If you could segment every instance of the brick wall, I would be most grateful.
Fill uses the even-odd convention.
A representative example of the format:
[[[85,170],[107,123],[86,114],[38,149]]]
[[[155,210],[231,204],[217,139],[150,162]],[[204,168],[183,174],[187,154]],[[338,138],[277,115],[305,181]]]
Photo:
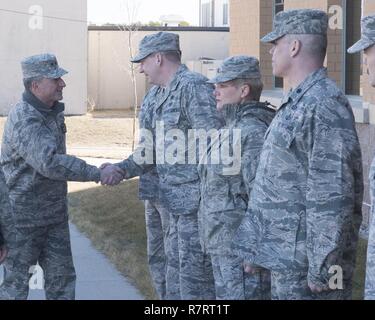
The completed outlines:
[[[364,101],[368,102],[368,103],[372,104],[369,109],[370,113],[370,117],[371,123],[375,124],[375,89],[371,87],[368,83],[368,77],[366,72],[364,72],[363,77],[363,95]],[[375,1],[373,0],[365,0],[363,5],[364,5],[363,11],[364,15],[364,16],[371,15],[375,15]]]
[[[260,19],[260,0],[250,0],[246,1],[238,0],[232,0],[230,3],[230,54],[232,55],[245,54],[259,57],[259,41]]]
[[[284,3],[284,10],[301,9],[307,8],[318,9],[325,11],[326,11],[327,7],[327,0],[313,0],[315,1],[307,0],[285,0]]]
[[[230,27],[231,31],[230,38],[230,54],[232,55],[245,54],[257,57],[260,61],[261,68],[265,89],[270,89],[273,85],[273,81],[271,61],[271,57],[268,52],[270,47],[260,42],[261,37],[272,30],[273,6],[273,0],[232,0],[230,3]]]
[[[264,44],[259,41],[260,45],[260,59],[261,69],[263,76],[264,88],[269,89],[273,88],[272,60],[272,56],[270,55],[269,51],[271,47],[269,44]],[[260,14],[261,19],[260,20],[260,35],[259,39],[268,33],[272,31],[273,19],[273,0],[265,0],[261,1]]]

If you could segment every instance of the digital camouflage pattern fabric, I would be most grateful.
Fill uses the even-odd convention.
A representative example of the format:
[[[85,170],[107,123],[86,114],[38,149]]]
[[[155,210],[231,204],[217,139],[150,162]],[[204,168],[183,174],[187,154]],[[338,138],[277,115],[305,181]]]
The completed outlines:
[[[312,9],[301,9],[299,10],[290,10],[282,11],[276,14],[273,23],[273,30],[268,34],[261,39],[262,42],[273,42],[282,37],[288,34],[306,34],[323,35],[327,35],[328,19],[326,12],[320,10]]]
[[[144,152],[144,147],[122,162],[117,165],[125,171],[125,178],[138,176],[155,167],[159,177],[159,187],[160,203],[169,213],[169,230],[167,242],[167,299],[214,299],[214,287],[209,260],[203,252],[199,242],[197,214],[200,196],[200,182],[197,170],[197,164],[189,164],[188,157],[188,129],[201,129],[220,128],[223,122],[216,110],[212,87],[204,76],[189,71],[185,65],[181,65],[167,88],[155,86],[149,90],[148,98],[155,103],[152,127],[152,144],[153,164],[141,164],[136,161],[137,152]],[[172,164],[165,161],[166,152],[175,142],[174,138],[166,133],[174,129],[179,129],[184,135],[184,159],[180,162]],[[162,132],[164,137],[163,141],[156,141],[158,130]],[[158,154],[163,159],[155,159]]]
[[[21,61],[22,72],[23,74],[23,79],[39,78],[42,77],[55,79],[59,78],[68,73],[67,71],[59,67],[56,57],[53,54],[48,53],[44,54],[41,54],[28,57]]]
[[[97,167],[89,165],[84,161],[75,157],[66,154],[65,137],[66,129],[63,112],[64,104],[58,103],[52,109],[42,106],[30,92],[25,92],[23,99],[10,111],[5,125],[1,153],[1,164],[9,191],[10,201],[16,225],[22,226],[40,226],[62,221],[67,219],[67,181],[100,181],[100,171]]]
[[[154,166],[151,170],[144,173],[139,177],[139,199],[144,200],[145,210],[145,216],[147,240],[147,253],[149,268],[154,287],[159,299],[163,300],[166,299],[166,278],[167,260],[165,251],[167,234],[169,229],[169,212],[163,208],[159,200],[159,179],[156,168]],[[152,120],[154,112],[154,102],[147,94],[142,104],[139,116],[139,126],[140,130],[152,130]],[[146,143],[142,134],[140,143]]]
[[[258,59],[254,57],[246,56],[231,56],[223,61],[222,65],[218,68],[216,76],[212,79],[207,82],[212,83],[220,83],[225,82],[236,79],[261,79],[259,63]]]
[[[369,174],[370,190],[371,204],[372,204],[371,208],[369,226],[369,232],[367,254],[366,274],[365,289],[365,299],[370,300],[375,300],[375,229],[374,214],[375,178],[375,162],[373,159],[370,169]],[[347,50],[350,53],[356,53],[369,48],[375,44],[375,15],[362,18],[361,23],[361,39],[352,46]]]
[[[75,157],[67,155],[65,140],[66,128],[64,120],[64,104],[57,102],[51,107],[46,105],[27,89],[21,100],[10,111],[5,125],[1,150],[1,164],[9,194],[9,204],[11,217],[6,224],[7,233],[5,238],[9,252],[4,264],[5,270],[3,283],[0,288],[0,299],[26,299],[29,288],[30,268],[38,262],[44,271],[45,287],[47,299],[75,299],[75,274],[70,245],[67,205],[67,181],[100,181],[100,170]],[[58,77],[67,72],[58,67],[55,55],[43,54],[23,59],[22,64],[24,79],[39,77]]]
[[[375,16],[366,16],[368,17],[364,17],[361,21],[361,39],[348,49],[348,53],[356,53],[366,49],[370,47],[375,44]]]
[[[199,213],[200,238],[203,248],[209,252],[212,258],[217,299],[266,299],[270,297],[270,282],[268,270],[261,269],[254,275],[244,273],[242,259],[232,253],[231,244],[235,233],[245,214],[249,199],[259,160],[259,156],[264,142],[264,135],[274,115],[274,110],[268,108],[265,103],[251,101],[240,104],[233,104],[225,105],[222,111],[226,124],[222,129],[228,129],[231,133],[235,129],[240,131],[240,139],[235,141],[233,135],[226,136],[231,151],[239,143],[241,152],[240,157],[241,166],[239,172],[228,175],[223,173],[224,164],[209,164],[205,161],[199,165],[199,172],[201,180],[201,199]],[[211,157],[211,149],[206,156]],[[219,143],[227,143],[224,139]]]
[[[361,210],[363,191],[361,152],[351,107],[346,97],[327,76],[326,69],[321,68],[307,77],[297,88],[287,94],[267,132],[247,212],[241,224],[233,243],[234,251],[245,259],[248,263],[265,267],[275,272],[306,272],[309,282],[318,285],[328,285],[330,275],[328,271],[332,265],[338,265],[343,269],[344,279],[344,289],[349,297],[351,293],[351,282],[355,260],[358,234],[362,218]]]
[[[144,59],[151,54],[157,52],[173,51],[177,51],[181,52],[179,44],[179,35],[174,33],[166,32],[160,32],[145,36],[141,41],[139,45],[139,53],[130,61],[134,63],[138,63]]]

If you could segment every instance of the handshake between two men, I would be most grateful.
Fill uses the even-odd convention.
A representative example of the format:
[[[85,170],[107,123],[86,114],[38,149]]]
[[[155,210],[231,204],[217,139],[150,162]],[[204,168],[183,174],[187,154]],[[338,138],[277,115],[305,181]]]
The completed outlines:
[[[101,172],[100,175],[100,180],[102,185],[106,185],[113,186],[118,184],[124,179],[125,173],[122,169],[115,165],[110,163],[103,163],[99,168]]]

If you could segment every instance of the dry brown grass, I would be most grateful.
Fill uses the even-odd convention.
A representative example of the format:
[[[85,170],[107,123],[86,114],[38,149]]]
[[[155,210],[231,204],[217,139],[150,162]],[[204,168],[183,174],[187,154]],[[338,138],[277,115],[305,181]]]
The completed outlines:
[[[356,300],[363,300],[364,296],[365,271],[366,261],[367,244],[367,240],[361,239],[360,239],[358,243],[357,253],[356,268],[354,272],[353,287],[353,299]]]
[[[142,202],[138,200],[138,180],[134,179],[126,181],[115,187],[109,187],[101,186],[88,189],[84,189],[83,184],[76,183],[70,185],[69,202],[69,212],[71,220],[77,227],[82,232],[88,236],[96,248],[105,254],[121,273],[129,279],[147,299],[157,299],[154,291],[149,273],[147,259],[144,207]]]

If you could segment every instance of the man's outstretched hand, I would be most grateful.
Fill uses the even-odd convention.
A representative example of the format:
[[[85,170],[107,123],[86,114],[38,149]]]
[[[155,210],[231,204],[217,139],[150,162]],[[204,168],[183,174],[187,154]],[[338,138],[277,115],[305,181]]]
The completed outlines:
[[[108,185],[113,186],[118,184],[124,179],[124,175],[125,175],[124,171],[117,166],[109,163],[105,163],[100,166],[101,173],[100,176],[101,184],[104,185]]]

